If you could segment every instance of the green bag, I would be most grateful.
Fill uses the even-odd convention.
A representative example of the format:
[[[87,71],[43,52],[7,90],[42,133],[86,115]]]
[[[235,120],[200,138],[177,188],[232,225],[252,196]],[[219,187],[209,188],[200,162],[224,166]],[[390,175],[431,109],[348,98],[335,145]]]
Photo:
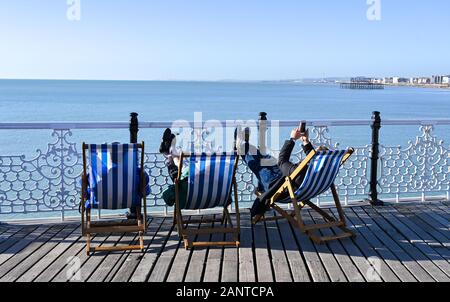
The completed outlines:
[[[188,187],[188,181],[187,183],[189,173],[188,169],[185,169],[180,178],[180,208],[182,208],[183,209],[186,203]],[[166,204],[171,207],[175,204],[176,198],[176,194],[175,185],[171,184],[167,189],[163,191],[162,196],[163,199]]]

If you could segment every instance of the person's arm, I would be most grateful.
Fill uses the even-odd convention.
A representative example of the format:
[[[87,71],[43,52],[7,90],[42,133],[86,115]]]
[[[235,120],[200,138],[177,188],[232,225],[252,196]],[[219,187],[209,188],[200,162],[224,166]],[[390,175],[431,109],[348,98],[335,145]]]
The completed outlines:
[[[309,139],[309,130],[308,130],[304,133],[299,133],[298,138],[298,139],[302,141],[302,147],[305,154],[308,155],[312,150],[313,152],[314,148]]]
[[[311,142],[309,142],[307,143],[302,145],[303,150],[307,156],[312,150],[313,152],[314,148]]]
[[[278,164],[280,167],[284,164],[288,162],[290,162],[291,155],[293,150],[295,146],[295,140],[291,138],[291,139],[285,141],[285,142],[279,154]]]
[[[301,134],[298,128],[296,128],[291,132],[291,136],[289,140],[285,141],[285,142],[280,152],[279,158],[278,165],[284,176],[288,176],[295,170],[296,166],[296,165],[291,162],[290,160],[293,149],[294,149],[296,140],[297,140],[301,138]]]

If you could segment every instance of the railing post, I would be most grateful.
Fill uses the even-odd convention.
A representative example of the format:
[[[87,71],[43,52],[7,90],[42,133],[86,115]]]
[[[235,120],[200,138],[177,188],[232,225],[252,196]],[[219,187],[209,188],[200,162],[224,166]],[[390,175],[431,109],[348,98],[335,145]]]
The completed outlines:
[[[372,117],[372,126],[371,124],[372,132],[372,142],[370,162],[371,163],[370,170],[370,186],[369,197],[368,201],[374,206],[383,206],[384,202],[378,199],[378,193],[377,189],[378,181],[378,173],[379,151],[379,134],[381,127],[381,119],[380,112],[374,110]]]
[[[266,140],[267,130],[267,113],[265,112],[260,112],[259,114],[258,127],[258,134],[259,132],[258,140],[258,144],[261,154],[266,155],[267,151],[267,144]]]
[[[137,143],[138,139],[139,124],[138,123],[138,113],[133,112],[131,113],[130,114],[130,124],[129,128],[130,134],[130,143]]]
[[[129,127],[130,135],[130,143],[137,143],[138,141],[138,134],[139,128],[138,117],[138,113],[134,112],[133,112],[131,113],[130,114],[130,123]],[[130,217],[132,217],[137,216],[137,212],[141,210],[137,207],[131,207],[130,210]]]

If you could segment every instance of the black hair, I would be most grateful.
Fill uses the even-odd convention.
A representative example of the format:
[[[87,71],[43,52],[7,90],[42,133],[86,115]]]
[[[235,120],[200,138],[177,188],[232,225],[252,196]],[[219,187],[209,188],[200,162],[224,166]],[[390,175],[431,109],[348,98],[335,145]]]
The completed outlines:
[[[159,152],[163,154],[167,155],[170,153],[170,149],[172,142],[175,137],[175,136],[171,131],[169,128],[165,130],[162,139],[162,141],[160,145]]]

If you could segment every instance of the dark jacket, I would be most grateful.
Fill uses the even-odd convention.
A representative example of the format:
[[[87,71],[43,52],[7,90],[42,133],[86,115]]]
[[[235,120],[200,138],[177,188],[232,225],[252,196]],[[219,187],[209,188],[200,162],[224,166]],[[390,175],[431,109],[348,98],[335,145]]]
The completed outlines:
[[[284,177],[290,176],[295,170],[299,165],[300,163],[295,164],[290,161],[293,150],[295,146],[295,141],[291,139],[290,140],[286,140],[280,152],[278,163],[278,165],[283,174]],[[306,173],[306,169],[295,179],[295,183],[297,187],[301,185],[303,181],[304,177]],[[307,155],[315,149],[310,142],[306,145],[302,145],[303,151]]]
[[[295,141],[291,139],[290,140],[286,140],[280,152],[279,156],[278,165],[284,176],[272,183],[271,188],[255,200],[253,205],[251,209],[251,216],[259,215],[263,215],[268,209],[270,199],[273,195],[285,181],[285,177],[289,176],[298,167],[300,163],[295,164],[290,161],[291,156],[293,150],[295,146]],[[295,187],[299,187],[302,183],[306,174],[307,169],[304,169],[300,174],[295,180]],[[306,145],[302,145],[303,150],[307,155],[314,150],[313,144],[309,143]]]

